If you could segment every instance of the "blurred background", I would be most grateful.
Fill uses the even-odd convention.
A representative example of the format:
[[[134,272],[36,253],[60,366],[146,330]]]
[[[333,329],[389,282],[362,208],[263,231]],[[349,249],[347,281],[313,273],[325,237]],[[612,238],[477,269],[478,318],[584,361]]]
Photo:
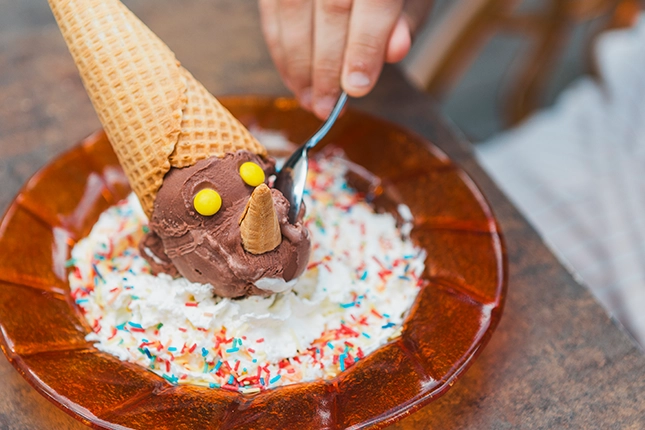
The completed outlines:
[[[594,71],[590,47],[598,33],[608,28],[628,25],[640,0],[435,0],[432,15],[426,26],[417,37],[412,51],[402,64],[411,80],[441,101],[442,110],[474,141],[485,139],[522,118],[532,108],[552,104],[558,93],[578,76]],[[34,28],[55,25],[45,0],[0,0],[0,42],[8,43],[13,38]],[[134,12],[144,17],[150,17],[148,24],[163,35],[163,29],[154,28],[155,20],[152,2],[143,0],[123,0]],[[181,7],[191,8],[191,4],[202,3],[209,0],[181,0]],[[249,4],[249,13],[254,13],[255,0],[238,0]],[[511,114],[520,106],[527,111]],[[159,10],[170,2],[161,0]],[[534,76],[527,76],[529,67]],[[180,58],[185,62],[191,58]]]
[[[439,100],[445,113],[474,141],[482,140],[523,119],[534,109],[552,104],[560,92],[580,75],[594,73],[595,61],[592,54],[592,46],[598,35],[605,30],[632,25],[640,4],[637,0],[436,0],[431,18],[423,31],[419,34],[412,51],[402,64],[411,80]]]

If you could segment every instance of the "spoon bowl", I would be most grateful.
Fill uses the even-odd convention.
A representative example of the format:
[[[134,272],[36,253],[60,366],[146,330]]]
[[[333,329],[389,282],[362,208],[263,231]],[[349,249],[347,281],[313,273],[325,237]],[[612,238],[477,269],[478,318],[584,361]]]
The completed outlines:
[[[289,215],[289,222],[295,223],[301,208],[305,187],[308,168],[308,160],[309,150],[315,147],[329,131],[335,122],[343,108],[348,98],[347,94],[343,91],[337,101],[328,118],[316,132],[290,156],[276,176],[275,184],[275,188],[281,191],[290,204]]]

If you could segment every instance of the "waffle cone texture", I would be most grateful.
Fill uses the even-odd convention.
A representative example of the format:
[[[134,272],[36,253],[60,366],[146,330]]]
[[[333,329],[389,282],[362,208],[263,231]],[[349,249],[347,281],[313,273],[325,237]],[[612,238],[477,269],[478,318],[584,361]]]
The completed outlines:
[[[273,250],[281,243],[282,237],[279,223],[272,195],[269,188],[266,184],[262,184],[255,188],[245,208],[240,220],[240,231],[242,239],[242,243],[245,250],[253,254],[261,254]]]
[[[171,167],[181,168],[193,165],[199,160],[215,156],[222,157],[227,153],[243,150],[264,156],[267,151],[231,113],[220,104],[177,60],[173,52],[144,24],[118,0],[48,0],[50,6],[79,71],[88,94],[109,139],[134,191],[138,197],[145,213],[151,216],[155,199],[164,177]]]

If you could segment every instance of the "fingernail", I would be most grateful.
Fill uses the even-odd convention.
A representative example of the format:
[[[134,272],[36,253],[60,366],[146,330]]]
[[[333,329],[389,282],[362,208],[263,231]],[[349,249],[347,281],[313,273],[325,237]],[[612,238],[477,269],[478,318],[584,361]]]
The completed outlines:
[[[315,101],[315,105],[314,109],[316,114],[322,117],[328,116],[335,104],[336,98],[329,96],[325,96],[320,98]]]
[[[303,90],[302,91],[300,95],[299,100],[299,101],[303,108],[308,109],[306,110],[311,110],[312,106],[312,90],[311,88],[307,88]]]
[[[351,72],[347,77],[347,84],[352,87],[359,88],[366,87],[370,85],[370,79],[365,73],[359,72]]]

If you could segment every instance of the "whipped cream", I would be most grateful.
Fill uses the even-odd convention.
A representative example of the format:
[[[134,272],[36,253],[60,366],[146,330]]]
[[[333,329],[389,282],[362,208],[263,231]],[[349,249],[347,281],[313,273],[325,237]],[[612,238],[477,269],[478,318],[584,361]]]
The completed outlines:
[[[70,264],[73,268],[69,277],[73,297],[93,331],[86,337],[99,349],[124,360],[140,364],[175,384],[188,383],[251,393],[286,384],[332,378],[399,334],[404,319],[419,291],[425,256],[409,239],[412,217],[407,207],[398,207],[405,224],[398,227],[393,215],[376,213],[345,181],[346,163],[341,157],[329,156],[311,163],[305,202],[307,206],[306,224],[312,235],[312,254],[307,270],[298,280],[287,285],[283,280],[263,279],[258,287],[277,292],[269,297],[253,296],[238,300],[213,297],[210,285],[192,283],[183,278],[173,279],[167,275],[152,276],[148,265],[138,252],[137,245],[146,230],[147,221],[134,194],[103,213],[89,235],[74,247]]]

